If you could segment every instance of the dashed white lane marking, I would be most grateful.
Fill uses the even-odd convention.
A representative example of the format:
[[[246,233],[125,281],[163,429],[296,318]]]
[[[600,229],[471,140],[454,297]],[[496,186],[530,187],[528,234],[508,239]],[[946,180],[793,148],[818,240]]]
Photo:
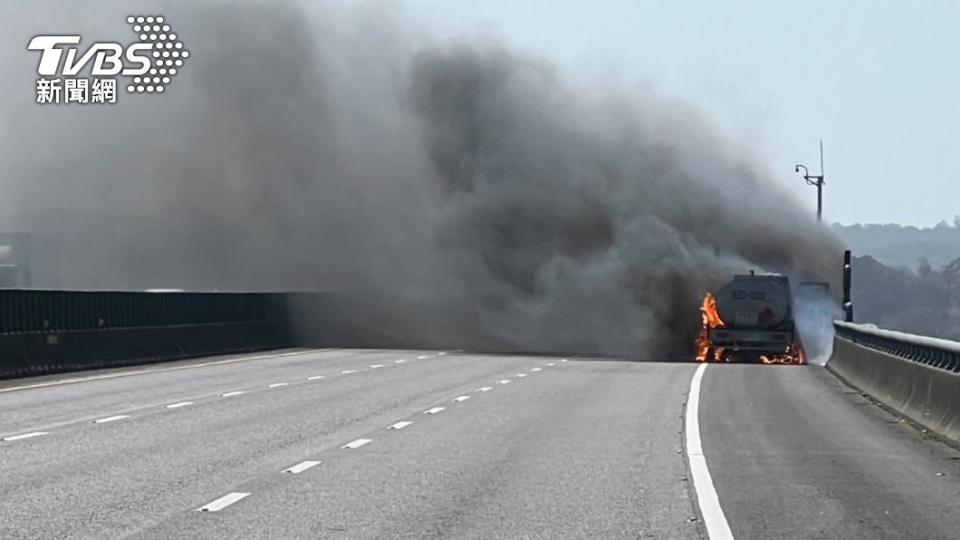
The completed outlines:
[[[322,375],[315,375],[317,376],[313,376],[307,377],[307,380],[310,381],[323,379],[326,378]]]
[[[356,373],[357,371],[352,369],[348,369],[346,370],[342,370],[340,373],[344,375]]]
[[[553,367],[557,364],[553,363],[548,363],[547,366],[549,367]]]
[[[478,389],[479,392],[487,392],[493,389],[492,388],[492,387],[485,386]]]
[[[400,421],[388,427],[387,429],[399,430],[404,428],[412,424],[414,422],[410,421]]]
[[[267,386],[269,388],[274,388],[288,386],[289,383],[283,382],[277,382],[279,383],[274,383]]]
[[[564,359],[559,360],[562,362],[568,362],[568,359],[564,358]]]
[[[439,407],[434,407],[425,411],[424,410],[424,414],[432,414],[430,415],[436,414],[445,410],[445,407],[441,407],[437,406]]]
[[[244,394],[247,392],[245,391],[230,391],[232,392],[228,392],[221,394],[221,397],[231,397]]]
[[[167,409],[175,409],[184,407],[189,406],[195,404],[195,402],[189,401],[183,401],[185,402],[180,402],[167,405],[166,406]]]
[[[197,509],[197,511],[204,512],[217,512],[249,496],[250,493],[233,492],[228,494]]]
[[[462,395],[457,397],[452,400],[454,402],[462,402],[467,400],[471,397],[467,395]]]
[[[444,356],[448,353],[444,352],[441,352],[437,353],[437,356]]]
[[[505,385],[505,384],[509,384],[511,381],[507,379],[503,379],[503,380],[498,381],[498,384]]]
[[[131,417],[128,415],[117,415],[113,416],[97,419],[92,422],[99,424],[113,422],[129,418]]]
[[[400,364],[405,363],[408,361],[405,359],[399,359],[394,361],[395,364]]]
[[[425,356],[418,356],[417,359],[419,360],[426,359],[429,357],[424,355]]]
[[[532,372],[537,372],[542,371],[542,368],[536,367],[529,370]]]
[[[300,463],[282,471],[283,473],[298,474],[315,466],[321,464],[321,461],[304,461]]]
[[[707,532],[709,540],[732,540],[733,536],[726,518],[720,505],[717,493],[702,450],[702,446],[699,423],[699,406],[702,377],[707,366],[705,362],[697,368],[691,380],[689,393],[687,400],[685,422],[685,431],[686,451],[697,499]]]
[[[369,366],[372,369],[376,369],[384,367],[384,365],[382,364],[374,364]]]
[[[16,435],[5,437],[0,440],[1,441],[14,441],[32,438],[48,434],[48,432],[43,432],[39,431],[37,432],[33,432]]]
[[[0,389],[0,393],[12,392],[20,390],[56,386],[125,377],[151,373],[192,369],[211,366],[230,364],[240,362],[300,355],[313,354],[330,349],[316,349],[318,350],[301,351],[279,354],[250,356],[239,358],[235,358],[178,366],[145,369],[100,375],[72,378],[63,380],[25,385]]]
[[[361,447],[373,441],[370,439],[360,438],[353,441],[341,447],[343,449],[356,449]]]

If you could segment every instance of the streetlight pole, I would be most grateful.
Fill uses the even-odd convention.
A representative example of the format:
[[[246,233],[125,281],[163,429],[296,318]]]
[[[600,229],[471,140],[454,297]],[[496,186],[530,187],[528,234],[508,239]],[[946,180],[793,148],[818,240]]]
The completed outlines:
[[[818,222],[822,220],[822,190],[825,183],[824,179],[823,154],[823,144],[821,139],[820,144],[820,163],[821,167],[819,175],[810,175],[806,166],[798,163],[795,167],[795,172],[800,173],[800,170],[803,169],[803,176],[808,185],[817,186],[817,218]]]

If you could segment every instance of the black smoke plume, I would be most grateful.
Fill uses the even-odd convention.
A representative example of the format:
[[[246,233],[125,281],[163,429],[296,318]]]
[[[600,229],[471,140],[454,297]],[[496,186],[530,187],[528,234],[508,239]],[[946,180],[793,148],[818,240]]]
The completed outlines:
[[[797,278],[830,279],[841,248],[751,155],[748,141],[725,141],[690,107],[651,93],[579,78],[493,38],[470,37],[442,42],[418,33],[394,4],[372,2],[348,8],[333,4],[277,2],[82,3],[4,4],[0,129],[0,229],[32,231],[50,254],[38,286],[75,288],[335,291],[321,318],[386,343],[480,349],[546,351],[656,358],[688,354],[699,323],[698,306],[703,293],[750,269],[781,272]],[[88,40],[129,40],[126,15],[158,10],[179,32],[192,57],[163,96],[121,95],[117,106],[44,106],[33,104],[37,56],[24,50],[32,34],[79,32]],[[316,318],[304,318],[304,332],[323,332]]]

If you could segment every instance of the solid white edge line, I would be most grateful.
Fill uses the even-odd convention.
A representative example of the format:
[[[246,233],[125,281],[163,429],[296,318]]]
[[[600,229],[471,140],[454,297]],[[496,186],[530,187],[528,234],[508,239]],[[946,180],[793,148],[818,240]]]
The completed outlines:
[[[412,424],[414,422],[410,421],[400,421],[388,427],[387,429],[400,430]]]
[[[315,466],[321,464],[321,461],[311,461],[307,460],[309,461],[304,461],[289,468],[282,471],[283,473],[298,474]]]
[[[97,419],[92,422],[99,424],[112,422],[130,418],[130,415],[117,415],[113,416]]]
[[[233,492],[228,494],[197,509],[197,511],[204,512],[217,512],[249,496],[250,493]]]
[[[48,432],[37,431],[39,432],[33,432],[16,435],[5,437],[0,440],[1,441],[14,441],[32,438],[48,434]]]
[[[347,444],[342,446],[341,449],[356,449],[361,447],[373,441],[369,439],[360,438],[353,441]]]
[[[422,414],[431,414],[431,415],[439,413],[446,409],[443,407],[437,406],[427,410]]]
[[[168,409],[175,409],[195,404],[195,402],[189,401],[183,401],[185,402],[180,402],[171,404],[164,406]]]
[[[700,394],[703,375],[707,367],[706,362],[697,368],[691,380],[686,408],[685,423],[685,433],[686,451],[693,482],[701,514],[710,540],[732,540],[733,536],[725,515],[722,510],[716,490],[703,453],[699,422],[699,410]]]

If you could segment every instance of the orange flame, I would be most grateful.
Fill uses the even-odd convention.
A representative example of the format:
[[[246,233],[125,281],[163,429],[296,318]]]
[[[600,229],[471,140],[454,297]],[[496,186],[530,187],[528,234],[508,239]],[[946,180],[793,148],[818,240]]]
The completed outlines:
[[[709,329],[726,326],[717,311],[716,300],[712,293],[708,292],[705,295],[700,309],[702,318],[702,326],[698,337],[696,341],[696,360],[699,362],[706,362],[707,358],[710,354],[710,344],[708,335]],[[723,356],[723,349],[716,349],[713,355],[712,361],[720,361]]]
[[[785,364],[802,365],[806,363],[805,355],[802,348],[796,343],[791,343],[783,354],[771,355],[761,355],[760,358],[761,363],[769,365],[772,364]]]
[[[700,310],[702,318],[702,325],[695,345],[697,362],[731,362],[736,360],[735,353],[729,353],[721,347],[711,350],[709,338],[709,329],[727,326],[718,314],[716,303],[716,298],[709,292],[705,294]],[[798,342],[790,343],[785,352],[781,354],[759,355],[760,362],[764,364],[790,364],[801,365],[806,363],[804,352]]]

